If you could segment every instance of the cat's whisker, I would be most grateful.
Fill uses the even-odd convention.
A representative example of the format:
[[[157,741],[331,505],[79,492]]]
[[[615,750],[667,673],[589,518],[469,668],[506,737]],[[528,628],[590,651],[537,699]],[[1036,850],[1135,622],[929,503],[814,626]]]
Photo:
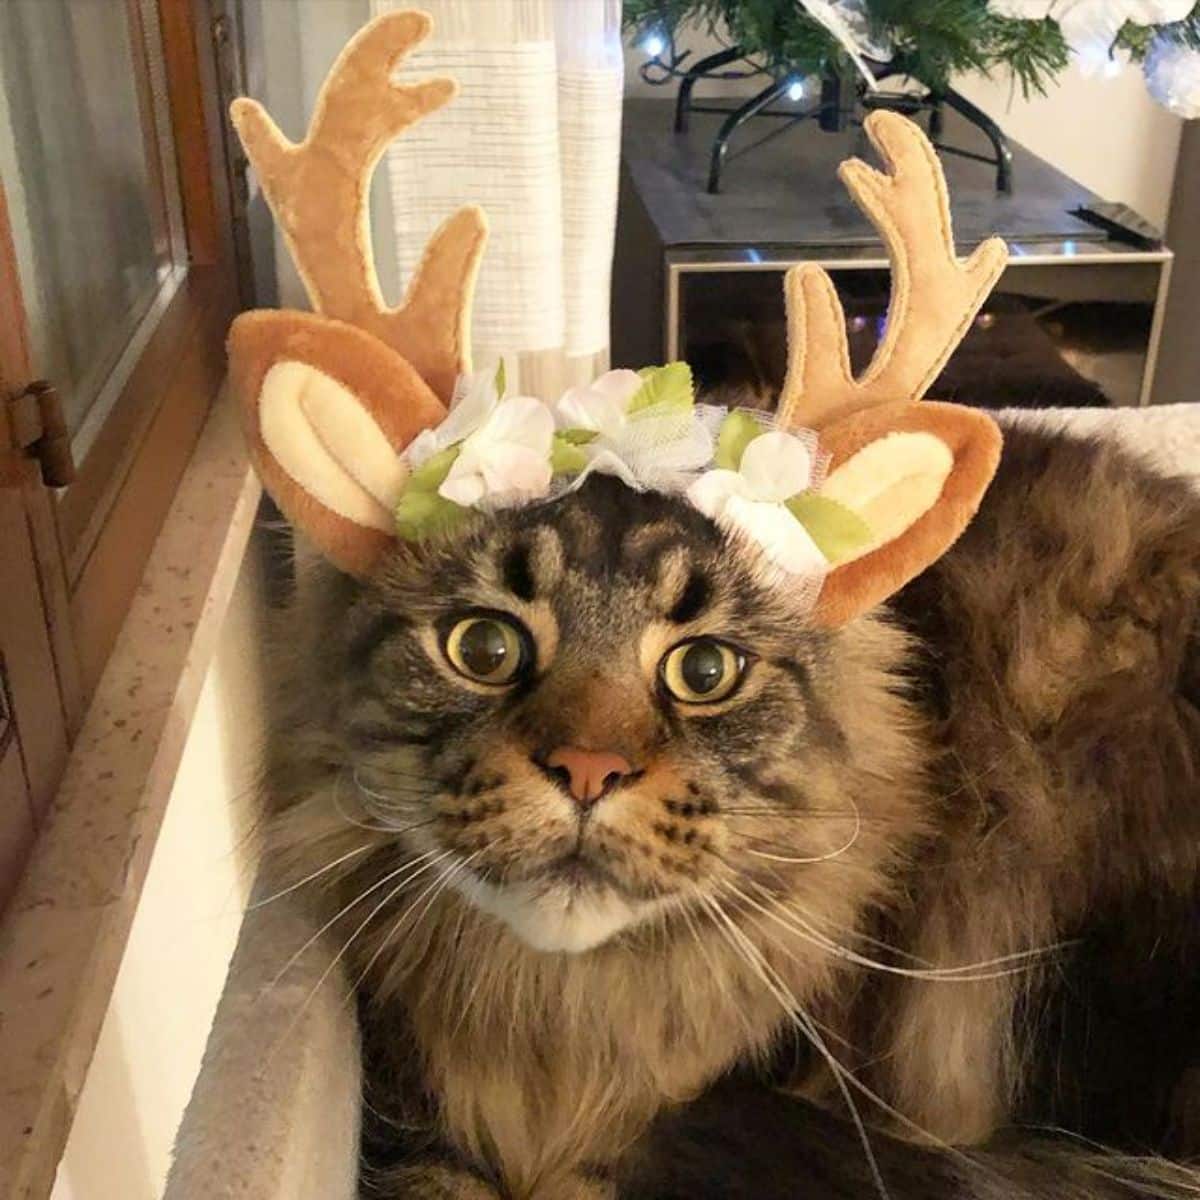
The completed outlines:
[[[458,1017],[451,1034],[451,1042],[455,1039],[462,1028],[474,1004],[476,998],[485,979],[484,972],[476,972],[469,991],[461,1007]],[[465,899],[460,899],[460,915],[456,930],[455,939],[456,949],[461,946],[461,938],[465,917],[473,907]],[[482,872],[476,870],[476,874],[485,881],[490,873],[489,869],[485,867]]]
[[[286,1043],[288,1037],[301,1019],[312,1001],[338,964],[353,944],[379,912],[414,879],[425,873],[454,852],[448,850],[426,862],[394,886],[353,931],[337,953],[329,961],[297,1010],[268,1056],[268,1062],[281,1045]],[[353,902],[358,903],[367,895],[401,872],[395,870]],[[275,982],[282,977],[282,971]],[[409,863],[402,871],[413,864]]]
[[[799,956],[794,947],[788,945],[779,931],[768,929],[761,921],[752,920],[753,927],[765,941],[769,941],[795,962],[800,962]],[[857,1054],[858,1048],[844,1036],[826,1023],[820,1021],[808,1013],[808,1020],[827,1037],[835,1041],[852,1054]]]
[[[277,900],[294,892],[305,885],[323,876],[351,858],[372,848],[371,844],[364,844],[353,849],[307,875],[303,878],[272,894],[260,900],[254,901],[246,906],[247,911],[257,910]]]
[[[746,848],[745,853],[768,860],[789,864],[814,864],[827,862],[839,857],[851,849],[862,834],[862,816],[858,805],[851,801],[853,808],[854,830],[844,844],[833,850],[823,854],[814,856],[788,856]],[[766,840],[753,835],[741,834],[742,837],[760,841]]]
[[[320,938],[352,909],[373,893],[406,871],[434,855],[435,851],[427,851],[409,860],[384,876],[362,892],[348,903],[307,939],[276,974],[265,990],[268,994],[296,963]]]
[[[932,962],[881,939],[875,937],[855,928],[833,921],[829,916],[821,916],[820,922],[847,936],[914,963],[921,967],[933,968]],[[810,913],[810,919],[816,919]]]
[[[685,922],[701,956],[704,960],[709,970],[709,978],[720,985],[725,996],[729,996],[729,988],[724,974],[719,968],[715,960],[709,952],[692,908],[688,903],[682,903],[677,909],[679,916]]]
[[[877,1162],[862,1116],[850,1093],[845,1077],[850,1074],[828,1048],[813,1026],[802,1006],[753,944],[728,916],[718,901],[701,893],[701,900],[717,920],[723,925],[726,938],[781,1006],[787,1016],[801,1031],[830,1067],[854,1123],[877,1190],[882,1200],[890,1200],[890,1195]]]
[[[1129,1176],[1122,1176],[1100,1170],[1094,1162],[1089,1168],[1095,1173],[1127,1186],[1135,1183],[1144,1189],[1154,1187],[1153,1191],[1145,1190],[1144,1195],[1148,1197],[1158,1196],[1165,1200],[1177,1200],[1181,1188],[1185,1194],[1200,1195],[1200,1169],[1167,1160],[1155,1155],[1122,1156],[1111,1146],[1060,1125],[1045,1123],[1021,1123],[1013,1126],[1017,1129],[1049,1134],[1055,1137],[1068,1139],[1094,1152],[1102,1160],[1111,1164],[1122,1159],[1131,1165],[1152,1165],[1159,1171],[1166,1169],[1175,1175],[1168,1190],[1166,1183],[1156,1186],[1150,1181]]]
[[[383,803],[391,803],[399,795],[403,794],[407,790],[408,795],[426,797],[430,797],[436,793],[436,788],[431,787],[428,778],[420,785],[405,785],[399,788],[393,784],[389,785],[390,791],[385,793],[369,786],[362,779],[359,766],[355,766],[351,772],[354,784],[361,794]],[[402,779],[406,776],[395,776],[394,779]]]
[[[424,791],[436,790],[442,783],[427,767],[408,769],[389,762],[371,761],[361,762],[354,768],[356,776],[361,772],[376,778],[383,778],[395,781],[407,781],[413,790]]]
[[[852,814],[843,809],[802,809],[788,810],[746,806],[736,807],[721,806],[714,815],[721,816],[754,817],[775,820],[814,820],[829,821],[853,819]],[[882,826],[903,824],[902,819],[880,815],[860,814],[859,819],[863,825],[873,825]]]
[[[376,963],[417,905],[428,895],[428,901],[414,922],[414,926],[419,923],[444,888],[455,875],[467,867],[485,851],[481,848],[464,860],[458,861],[442,872],[418,895],[394,921],[390,930],[371,956],[351,988],[347,1000],[353,999]],[[454,850],[446,853],[453,854]]]
[[[845,936],[914,963],[918,966],[932,968],[934,963],[920,956],[851,926],[842,924],[823,914],[818,918],[810,913],[809,918],[830,927]],[[752,883],[761,894],[769,899],[779,899],[772,891],[757,881],[747,880]],[[786,877],[778,872],[772,872],[782,886],[787,886],[788,881]],[[731,864],[725,863],[733,869]]]
[[[378,818],[373,822],[361,821],[343,809],[340,804],[335,803],[335,807],[338,813],[346,823],[352,826],[372,833],[399,834],[433,823],[436,818],[431,818],[405,826],[387,822],[381,815],[368,811],[368,815]]]
[[[861,954],[832,940],[807,921],[794,906],[774,896],[760,885],[752,884],[774,905],[793,919],[788,921],[777,909],[759,903],[732,884],[728,884],[730,891],[746,904],[784,927],[797,936],[839,958],[873,970],[917,979],[950,982],[983,982],[1026,972],[1051,954],[1069,943],[1059,943],[1043,948],[1020,952],[974,963],[942,968],[908,968],[882,962]]]
[[[839,1061],[824,1045],[812,1027],[812,1017],[792,998],[795,1007],[790,1014],[821,1054],[832,1071],[862,1139],[866,1140],[866,1131],[856,1106],[848,1095],[847,1088],[852,1087],[881,1110],[924,1141],[978,1170],[984,1170],[983,1165],[957,1147],[938,1137],[889,1103],[859,1079],[856,1074]],[[778,974],[766,963],[761,954],[718,905],[718,911],[724,918],[729,928],[740,935],[742,941],[754,954],[763,967],[778,979]],[[881,1184],[869,1143],[865,1144],[877,1181]],[[784,993],[790,996],[790,992],[783,986]]]
[[[347,811],[342,802],[342,786],[346,773],[344,769],[335,777],[330,797],[333,808],[347,824],[371,832],[392,832],[389,828],[381,824],[371,824],[360,820],[354,815]],[[368,815],[373,815],[370,810],[366,809]]]

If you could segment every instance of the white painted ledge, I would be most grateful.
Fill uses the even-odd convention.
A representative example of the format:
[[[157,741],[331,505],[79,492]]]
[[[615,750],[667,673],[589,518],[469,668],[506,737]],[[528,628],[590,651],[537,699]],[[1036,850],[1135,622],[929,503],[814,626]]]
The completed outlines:
[[[291,957],[314,934],[314,923],[286,896],[248,914],[199,1077],[178,1135],[175,1161],[164,1200],[352,1200],[357,1194],[360,1066],[356,1011],[344,973],[339,969],[326,973],[333,950],[318,944],[282,974]]]

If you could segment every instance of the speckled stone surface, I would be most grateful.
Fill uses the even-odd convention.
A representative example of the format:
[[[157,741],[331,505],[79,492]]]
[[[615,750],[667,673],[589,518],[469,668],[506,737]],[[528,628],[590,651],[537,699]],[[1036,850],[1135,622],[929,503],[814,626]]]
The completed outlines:
[[[48,1194],[98,1036],[194,710],[247,543],[261,489],[247,464],[233,406],[222,400],[210,416],[154,548],[135,599],[87,715],[44,830],[0,929],[0,1198],[40,1200]]]

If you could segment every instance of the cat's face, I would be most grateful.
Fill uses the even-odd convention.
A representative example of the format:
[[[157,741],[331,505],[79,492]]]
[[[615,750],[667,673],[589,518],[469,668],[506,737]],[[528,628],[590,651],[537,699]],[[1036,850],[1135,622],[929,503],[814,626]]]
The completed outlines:
[[[763,885],[836,849],[854,832],[849,813],[802,821],[839,731],[821,697],[828,638],[807,624],[795,587],[764,574],[757,552],[728,541],[714,525],[680,500],[634,493],[612,479],[595,478],[578,492],[549,504],[505,515],[441,549],[403,551],[352,608],[343,626],[337,722],[361,801],[376,819],[395,826],[400,849],[436,852],[454,887],[538,949],[584,951],[645,920],[756,880]]]

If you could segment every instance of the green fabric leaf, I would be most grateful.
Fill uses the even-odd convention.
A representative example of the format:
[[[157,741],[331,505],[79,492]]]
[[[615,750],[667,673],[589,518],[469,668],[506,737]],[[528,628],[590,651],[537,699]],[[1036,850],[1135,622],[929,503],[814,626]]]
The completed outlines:
[[[740,410],[733,410],[725,417],[719,430],[714,458],[714,467],[738,471],[745,450],[749,443],[768,430],[750,413]]]
[[[458,444],[435,454],[411,472],[405,486],[405,491],[413,490],[425,492],[436,491],[446,478],[461,449]]]
[[[556,434],[552,442],[551,465],[554,474],[578,474],[586,466],[588,458],[578,444],[571,441],[567,435]],[[568,431],[568,434],[575,432],[588,432],[586,431]]]
[[[442,497],[435,491],[419,491],[409,490],[402,495],[396,510],[396,526],[400,537],[409,541],[419,541],[449,533],[457,529],[471,515],[472,511]]]
[[[786,506],[804,527],[815,543],[831,564],[835,564],[872,544],[875,538],[870,526],[857,514],[843,504],[816,493],[807,492],[796,495],[786,501]]]
[[[461,450],[461,446],[453,446],[434,455],[410,474],[395,511],[396,528],[400,537],[412,542],[454,531],[473,511],[440,496],[437,490],[444,481]]]
[[[626,410],[629,416],[649,408],[665,408],[679,410],[690,408],[694,403],[692,371],[689,365],[683,362],[674,362],[658,367],[644,368],[639,374],[643,380],[643,384],[631,399]]]
[[[578,428],[558,432],[554,437],[575,446],[587,445],[594,441],[599,435],[597,431]]]
[[[506,390],[506,366],[503,358],[500,358],[495,375],[494,384],[497,396],[503,400]]]

